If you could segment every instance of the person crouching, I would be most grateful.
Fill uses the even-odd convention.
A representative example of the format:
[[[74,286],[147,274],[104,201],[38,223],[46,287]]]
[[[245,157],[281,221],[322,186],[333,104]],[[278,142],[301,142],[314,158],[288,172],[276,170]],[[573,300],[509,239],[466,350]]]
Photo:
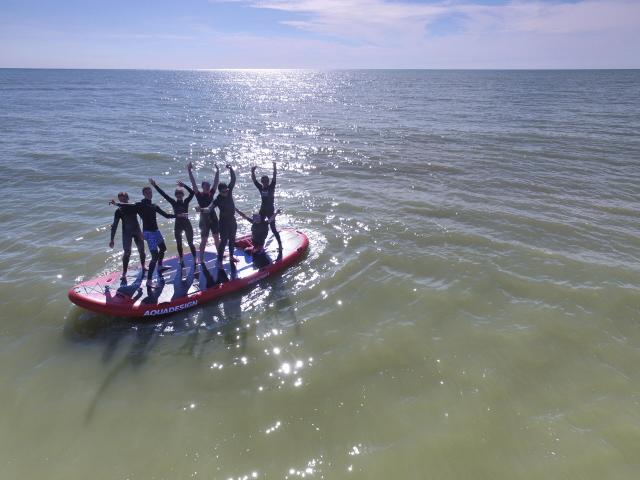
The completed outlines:
[[[277,215],[281,213],[280,208],[270,217],[264,217],[257,212],[250,217],[238,209],[236,207],[236,212],[243,218],[251,223],[251,246],[244,249],[245,253],[252,255],[264,253],[264,246],[269,230],[270,225],[274,222]]]

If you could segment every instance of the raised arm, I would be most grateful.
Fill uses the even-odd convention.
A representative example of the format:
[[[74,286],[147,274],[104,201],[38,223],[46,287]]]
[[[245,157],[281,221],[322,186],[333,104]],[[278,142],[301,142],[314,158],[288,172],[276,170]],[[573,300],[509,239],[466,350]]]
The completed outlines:
[[[192,189],[182,182],[180,181],[176,183],[178,184],[177,185],[186,189],[189,194],[185,200],[185,204],[186,202],[188,204],[192,199],[195,193]]]
[[[185,188],[189,193],[189,194],[193,195],[195,193],[194,190],[183,182],[178,182],[178,186]]]
[[[198,189],[197,185],[193,172],[193,166],[191,161],[187,165],[188,174],[194,191],[198,193]]]
[[[217,163],[214,164],[214,169],[215,171],[213,183],[211,189],[212,192],[215,192],[217,189],[219,181],[219,169],[217,165]]]
[[[236,175],[233,168],[230,164],[227,164],[227,168],[229,169],[230,175],[230,181],[228,187],[230,191],[232,191],[235,185],[236,181]]]
[[[158,193],[162,196],[173,206],[175,205],[175,200],[166,194],[157,184],[154,180],[150,178],[149,183],[155,188]]]
[[[253,222],[252,218],[251,218],[237,208],[234,210],[243,218],[251,223],[253,223]]]
[[[257,181],[255,172],[257,167],[255,165],[251,167],[251,178],[255,186],[260,190],[261,190],[261,186],[259,182]]]

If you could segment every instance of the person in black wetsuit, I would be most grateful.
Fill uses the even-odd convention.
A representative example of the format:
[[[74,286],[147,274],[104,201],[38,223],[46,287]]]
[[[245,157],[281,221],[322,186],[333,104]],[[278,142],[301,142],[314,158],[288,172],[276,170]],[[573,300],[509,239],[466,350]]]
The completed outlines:
[[[119,222],[122,220],[122,243],[124,252],[122,260],[123,269],[121,279],[126,279],[126,275],[130,258],[132,241],[134,241],[140,256],[141,266],[142,270],[145,271],[145,252],[142,232],[137,219],[137,209],[118,207],[114,213],[114,219],[111,228],[109,247],[114,248],[114,240]],[[118,201],[122,203],[129,203],[129,196],[125,191],[118,193]]]
[[[259,191],[261,196],[261,205],[259,213],[263,218],[271,218],[274,214],[275,209],[274,202],[275,198],[276,176],[277,174],[276,163],[274,160],[273,165],[273,176],[271,182],[268,176],[262,176],[259,182],[257,181],[255,171],[257,167],[255,165],[251,169],[251,175],[253,183]],[[280,236],[276,228],[275,219],[268,224],[272,232],[278,243],[280,252],[282,250],[282,244]]]
[[[162,190],[151,177],[149,182],[158,192],[162,196],[172,205],[176,220],[174,226],[174,234],[181,266],[184,267],[182,239],[182,232],[186,234],[187,241],[193,257],[193,262],[196,263],[196,252],[193,240],[193,229],[190,221],[188,217],[189,203],[192,199],[195,192],[181,181],[177,183],[179,187],[184,187],[190,193],[185,200],[184,195],[184,191],[180,188],[176,188],[175,193],[176,199],[171,198]]]
[[[237,226],[235,215],[235,206],[232,194],[236,179],[235,173],[231,165],[227,163],[226,167],[230,173],[230,181],[228,185],[220,181],[218,188],[219,194],[211,204],[205,208],[198,207],[197,210],[201,211],[210,212],[213,208],[218,207],[220,212],[219,219],[220,242],[217,250],[218,256],[217,261],[219,265],[222,265],[224,251],[228,243],[232,269],[234,266],[234,262],[238,260],[233,256],[235,245],[235,241]]]
[[[262,216],[258,213],[254,214],[250,217],[238,209],[236,207],[236,212],[243,218],[251,223],[251,247],[245,249],[245,252],[251,255],[259,254],[264,252],[264,246],[268,233],[270,224],[275,221],[276,216],[282,212],[279,208],[271,217],[267,218]]]
[[[219,242],[219,224],[215,209],[211,209],[209,213],[201,211],[199,224],[201,239],[199,248],[200,256],[200,262],[204,262],[204,252],[210,232],[213,237],[216,249],[218,248]],[[202,191],[199,190],[193,173],[193,166],[190,161],[187,167],[189,176],[199,207],[204,208],[208,207],[212,203],[219,181],[219,170],[217,164],[214,164],[215,172],[213,186],[204,180],[201,184]]]
[[[162,279],[161,273],[164,269],[162,263],[163,258],[166,251],[166,246],[162,235],[158,228],[156,214],[158,213],[166,218],[175,218],[177,217],[164,211],[159,207],[151,202],[153,194],[151,187],[147,186],[142,189],[144,197],[140,202],[133,204],[115,203],[119,207],[124,207],[125,211],[131,209],[135,209],[136,213],[141,217],[143,225],[143,237],[147,242],[151,256],[151,260],[149,264],[147,282],[147,286],[151,286],[154,271],[157,264],[159,278]]]

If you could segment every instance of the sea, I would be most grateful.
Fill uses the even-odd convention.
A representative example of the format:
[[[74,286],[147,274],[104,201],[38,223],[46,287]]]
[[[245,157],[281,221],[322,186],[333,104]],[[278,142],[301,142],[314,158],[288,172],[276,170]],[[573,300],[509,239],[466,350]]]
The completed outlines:
[[[0,479],[156,479],[636,479],[640,466],[640,70],[607,71],[251,70],[178,71],[1,69],[0,74],[0,185],[7,204],[0,212]],[[249,171],[270,175],[274,160],[278,169],[278,228],[296,227],[310,238],[310,252],[284,273],[216,302],[142,323],[88,312],[70,304],[66,294],[75,283],[121,268],[120,232],[112,250],[108,246],[113,209],[107,202],[121,190],[137,201],[150,176],[167,189],[187,178],[186,163],[193,162],[197,180],[211,180],[216,163],[225,182],[229,163],[239,175],[234,194],[238,208],[254,212],[261,202]],[[160,219],[170,256],[176,255],[172,220]]]

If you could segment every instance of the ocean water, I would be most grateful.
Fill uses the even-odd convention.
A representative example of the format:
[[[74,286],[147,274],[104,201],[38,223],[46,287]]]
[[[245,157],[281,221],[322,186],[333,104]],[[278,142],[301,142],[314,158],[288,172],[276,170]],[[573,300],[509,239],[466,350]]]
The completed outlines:
[[[0,70],[0,184],[8,203],[0,212],[2,243],[0,250],[0,477],[40,479],[417,478],[448,479],[636,479],[640,466],[640,240],[640,71],[180,71]],[[194,161],[198,179],[211,178],[213,164],[233,163],[239,174],[235,195],[238,207],[251,212],[260,202],[249,176],[251,164],[268,174],[275,159],[279,169],[276,203],[284,212],[278,224],[303,229],[312,240],[309,256],[284,274],[219,302],[147,323],[134,323],[86,312],[68,303],[66,290],[82,279],[119,268],[121,251],[107,247],[112,210],[106,202],[122,189],[136,200],[150,175],[167,188],[186,178],[185,163]],[[171,221],[161,222],[171,256],[175,253]]]

